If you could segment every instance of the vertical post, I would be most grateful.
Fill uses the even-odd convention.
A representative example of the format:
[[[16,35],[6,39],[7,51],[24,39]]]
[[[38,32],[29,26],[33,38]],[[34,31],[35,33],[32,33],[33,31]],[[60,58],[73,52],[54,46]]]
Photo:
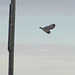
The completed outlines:
[[[8,75],[13,75],[14,73],[13,74],[14,70],[14,42],[15,28],[15,0],[11,0],[11,2],[9,12],[9,31],[8,40],[8,44],[9,58],[9,70],[8,68],[9,72],[8,70]]]

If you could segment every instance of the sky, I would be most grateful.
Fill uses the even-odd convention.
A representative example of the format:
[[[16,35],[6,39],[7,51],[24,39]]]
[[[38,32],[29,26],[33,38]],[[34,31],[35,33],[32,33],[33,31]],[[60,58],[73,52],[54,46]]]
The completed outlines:
[[[49,74],[54,75],[70,75],[75,74],[74,70],[75,68],[75,59],[74,61],[75,55],[75,34],[74,36],[75,28],[75,9],[74,11],[75,3],[74,5],[75,1],[73,0],[17,0],[16,3],[16,11],[15,28],[15,75],[17,74],[19,75],[23,73],[23,74],[30,75],[30,74],[33,75],[51,75]],[[7,49],[8,37],[8,33],[9,15],[9,8],[10,0],[0,0],[0,37],[0,56],[1,63],[0,61],[1,70],[0,74],[3,75],[5,75],[8,71],[8,53]],[[55,24],[56,26],[52,31],[51,29],[51,34],[47,34],[38,28],[41,26],[42,27],[49,25],[51,24]],[[4,69],[4,73],[3,71]]]
[[[74,37],[75,39],[74,31],[75,33],[75,27],[74,23],[75,25],[74,19],[75,19],[74,0],[69,1],[67,0],[63,1],[65,0],[38,0],[39,1],[35,0],[31,0],[33,1],[27,0],[17,0],[16,3],[16,15],[15,32],[15,42],[20,43],[60,43],[75,44],[74,41],[75,43]],[[9,7],[10,1],[8,0],[4,2],[4,0],[0,0],[0,17],[1,15],[0,19],[1,21],[0,29],[1,27],[0,31],[1,37],[0,41],[3,42],[7,42],[8,40],[8,27],[9,21],[8,23],[9,19]],[[49,25],[51,24],[56,24],[56,26],[54,30],[52,30],[50,35],[48,35],[39,29],[40,26],[44,27],[45,26]]]

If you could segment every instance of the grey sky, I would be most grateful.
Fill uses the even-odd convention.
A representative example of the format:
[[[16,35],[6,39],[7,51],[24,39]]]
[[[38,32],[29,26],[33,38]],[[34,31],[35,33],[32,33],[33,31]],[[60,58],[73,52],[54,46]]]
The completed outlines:
[[[0,0],[0,7],[7,7],[10,2],[10,0]]]
[[[16,10],[16,16],[15,39],[15,75],[22,75],[20,74],[31,75],[29,74],[34,75],[71,75],[75,74],[75,34],[74,36],[75,28],[75,0],[15,0],[17,1]],[[8,36],[8,30],[9,8],[10,0],[0,0],[0,37],[0,61],[1,59],[0,66],[0,75],[5,75],[8,71],[7,70],[8,64],[8,52],[7,48]],[[55,23],[56,24],[56,28],[52,31],[51,35],[47,35],[40,30],[39,31],[39,26],[43,26],[51,24],[51,23]],[[6,44],[5,44],[1,42],[6,42]],[[20,43],[25,43],[23,44],[18,44]],[[42,16],[37,16],[40,15]],[[17,46],[16,44],[17,42]],[[58,16],[55,16],[56,15]]]
[[[22,73],[24,74],[31,75],[29,74],[36,75],[60,75],[60,74],[63,75],[68,75],[75,74],[75,47],[74,45],[64,44],[18,44],[16,45],[15,46],[15,65],[14,63],[15,72],[14,70],[15,75],[18,74],[16,75],[21,75]],[[8,64],[8,57],[7,44],[3,43],[0,43],[0,50],[3,50],[1,51],[0,52],[0,61],[1,59],[0,66],[0,74],[3,75],[7,74],[8,72],[8,68],[7,70]]]
[[[35,37],[35,34],[37,37],[35,39],[37,38],[38,39],[37,37],[39,36],[39,32],[41,34],[41,31],[38,29],[40,25],[47,25],[51,23],[56,23],[57,26],[56,26],[56,29],[55,29],[56,31],[54,31],[56,35],[57,34],[57,38],[58,38],[58,35],[60,37],[60,35],[63,37],[64,37],[63,35],[65,35],[68,34],[67,37],[69,36],[68,40],[71,36],[73,40],[74,37],[72,37],[74,35],[70,33],[73,33],[74,32],[74,26],[75,24],[74,24],[75,22],[74,22],[74,19],[75,18],[74,15],[75,15],[75,10],[74,10],[75,4],[74,4],[75,2],[74,0],[70,0],[69,2],[68,0],[61,0],[61,1],[60,0],[32,0],[32,1],[31,0],[16,0],[17,5],[16,5],[16,31],[18,31],[18,33],[16,33],[16,37],[19,37],[17,38],[18,41],[18,38],[22,38],[22,40],[21,40],[22,41],[22,40],[25,40],[26,41],[25,39],[27,35],[27,40],[29,36],[27,33],[29,33],[30,34],[30,32],[32,32],[31,34],[34,34],[32,35],[33,39]],[[8,0],[7,1],[4,1],[4,0],[0,0],[0,5],[1,7],[0,7],[0,17],[1,17],[0,19],[1,19],[1,25],[0,25],[0,28],[1,28],[0,30],[2,30],[0,31],[1,34],[3,32],[3,34],[0,35],[2,36],[2,39],[4,38],[3,35],[5,36],[7,36],[7,34],[8,32],[7,31],[8,31],[8,29],[5,29],[8,28],[8,22],[9,20],[8,19],[9,19],[9,4],[10,4],[10,1]],[[35,30],[35,28],[38,34],[38,35],[36,35]],[[63,30],[63,31],[61,30],[61,26],[63,29],[65,29],[65,30]],[[62,33],[60,33],[59,31],[62,31]],[[20,31],[20,28],[23,29]],[[21,36],[19,36],[20,33],[21,33]],[[24,35],[23,34],[27,34],[26,36]],[[48,39],[48,36],[47,37],[48,40],[50,40],[50,39]],[[40,14],[41,16],[39,16]],[[30,30],[28,31],[28,29]],[[27,31],[27,33],[25,33]],[[31,38],[29,38],[30,40]],[[65,37],[64,39],[66,39]],[[37,15],[35,16],[35,15]],[[60,15],[62,15],[60,16]],[[67,15],[69,15],[67,16]],[[38,16],[36,17],[36,16]],[[63,16],[61,17],[61,16]],[[4,21],[6,21],[4,22]],[[71,25],[71,24],[73,24]],[[34,27],[36,27],[34,28]],[[64,28],[64,27],[66,27]],[[5,28],[3,29],[3,28]],[[29,28],[27,29],[27,28]],[[66,30],[66,29],[68,29]],[[24,33],[22,34],[22,33]],[[17,35],[19,35],[17,36]],[[39,39],[40,40],[40,38]],[[72,41],[70,40],[72,42]],[[71,29],[71,30],[70,30]],[[34,31],[33,30],[34,30]],[[6,32],[7,32],[7,33]],[[34,33],[33,33],[34,32]],[[60,34],[59,33],[60,33]],[[70,35],[69,34],[70,34]],[[44,36],[45,37],[45,36]],[[52,36],[53,37],[53,36]],[[66,37],[66,36],[65,36]],[[5,37],[6,38],[6,37]],[[49,37],[50,38],[50,37]],[[60,39],[60,38],[59,38]],[[24,41],[23,42],[24,42]],[[69,41],[68,42],[69,42]]]
[[[75,4],[74,5],[75,1],[73,0],[68,0],[70,1],[66,0],[17,0],[17,4],[18,6],[23,8],[25,11],[26,8],[30,10],[30,9],[39,10],[37,9],[41,10],[50,11],[54,10],[59,11],[57,10],[61,11],[65,11],[70,12],[71,9],[71,11],[74,10]],[[18,7],[17,6],[17,8],[18,8]]]
[[[53,14],[51,13],[58,14],[62,14],[60,15],[64,14],[63,15],[67,14],[71,15],[75,15],[75,9],[74,11],[75,3],[74,5],[75,1],[73,0],[16,0],[16,2],[17,6],[16,4],[17,8],[16,6],[17,10],[16,9],[17,13],[23,13],[21,14],[26,13],[31,13],[42,14],[46,14],[44,13],[49,14]],[[0,5],[1,7],[0,8],[4,7],[8,8],[8,7],[10,3],[10,1],[8,0],[0,0]],[[1,10],[2,10],[2,9],[1,8]],[[8,10],[8,9],[7,8],[7,10]]]

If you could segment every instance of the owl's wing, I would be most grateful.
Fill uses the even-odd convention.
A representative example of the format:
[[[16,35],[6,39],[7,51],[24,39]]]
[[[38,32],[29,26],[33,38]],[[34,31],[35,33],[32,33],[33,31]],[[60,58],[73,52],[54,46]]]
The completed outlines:
[[[49,31],[50,30],[54,28],[55,26],[55,24],[52,24],[48,26]]]
[[[43,29],[42,28],[43,31],[49,34],[51,33],[49,30]]]
[[[53,29],[55,26],[55,24],[51,24],[51,25],[44,27],[44,29],[49,30]]]

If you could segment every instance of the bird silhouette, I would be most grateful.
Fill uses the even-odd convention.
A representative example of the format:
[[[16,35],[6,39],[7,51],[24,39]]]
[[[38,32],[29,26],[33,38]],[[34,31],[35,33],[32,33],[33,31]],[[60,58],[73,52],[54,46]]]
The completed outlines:
[[[51,30],[55,28],[55,24],[51,24],[51,25],[44,27],[38,27],[47,33],[50,34],[51,33],[50,29]]]

